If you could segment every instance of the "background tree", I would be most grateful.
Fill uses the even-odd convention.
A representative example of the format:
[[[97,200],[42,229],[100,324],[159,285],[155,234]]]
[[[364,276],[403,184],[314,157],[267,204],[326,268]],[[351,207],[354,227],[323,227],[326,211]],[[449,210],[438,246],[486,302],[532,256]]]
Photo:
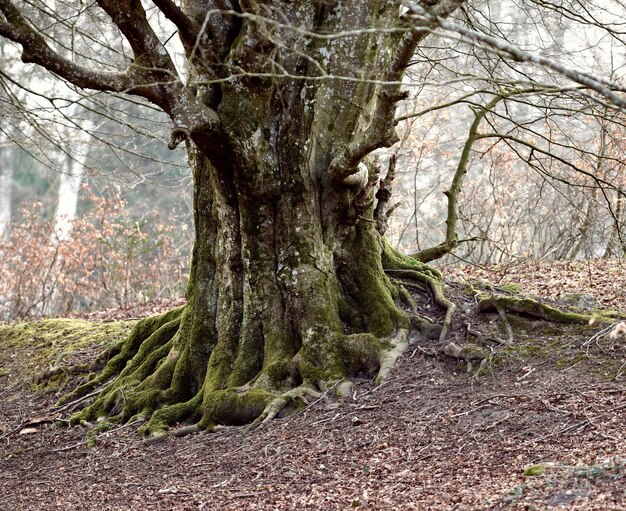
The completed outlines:
[[[612,83],[609,92],[623,90],[624,62],[619,30],[624,8],[617,2],[565,2],[545,8],[536,2],[467,2],[458,16],[465,21],[466,37],[454,31],[435,34],[427,47],[419,48],[414,65],[409,72],[417,90],[413,101],[405,103],[406,111],[399,116],[406,124],[404,137],[412,142],[399,150],[397,188],[407,190],[405,202],[395,211],[399,220],[389,238],[406,252],[413,253],[446,240],[445,210],[448,204],[441,192],[449,188],[475,115],[503,90],[506,96],[481,122],[465,168],[469,171],[458,197],[458,239],[470,241],[445,262],[460,260],[482,264],[509,263],[528,257],[564,258],[618,255],[625,223],[618,213],[624,192],[619,176],[624,174],[624,156],[616,133],[621,131],[625,113],[602,96],[602,76]],[[596,89],[574,86],[555,70],[569,65],[569,77],[595,81]],[[560,65],[538,66],[532,56],[558,59]],[[592,76],[583,77],[579,69],[591,70]]]
[[[14,157],[13,148],[8,138],[5,138],[4,134],[0,134],[0,226],[0,239],[4,239],[8,236],[11,222],[12,202],[12,188],[11,184],[13,172]]]
[[[190,173],[181,151],[171,153],[159,138],[165,136],[167,118],[160,110],[115,97],[73,88],[38,66],[19,63],[19,47],[2,38],[2,65],[0,69],[0,108],[3,118],[0,129],[4,133],[1,153],[4,162],[0,194],[7,225],[11,222],[14,230],[5,229],[4,243],[0,244],[0,319],[16,320],[45,314],[54,315],[81,312],[90,307],[105,308],[182,295],[187,278],[180,278],[180,271],[187,267],[191,241],[191,216],[188,198]],[[53,35],[66,30],[75,37],[103,29],[90,19],[70,15],[75,6],[56,3],[41,8],[57,22]],[[90,58],[100,57],[98,46],[89,45]],[[81,243],[91,248],[87,262]],[[177,232],[175,245],[170,233],[175,224]]]

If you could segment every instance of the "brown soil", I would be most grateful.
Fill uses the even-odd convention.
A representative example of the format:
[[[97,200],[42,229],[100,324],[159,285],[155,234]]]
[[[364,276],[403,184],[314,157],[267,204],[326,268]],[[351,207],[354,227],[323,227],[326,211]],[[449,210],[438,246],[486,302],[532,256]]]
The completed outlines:
[[[626,395],[623,366],[626,344],[623,338],[593,337],[597,330],[578,327],[555,327],[540,321],[514,322],[517,349],[493,357],[481,377],[466,372],[456,361],[436,353],[440,345],[411,344],[381,387],[374,387],[370,379],[357,380],[354,394],[346,399],[320,399],[296,415],[274,421],[253,432],[241,427],[220,427],[214,432],[169,439],[149,447],[143,444],[133,424],[98,436],[95,448],[86,449],[84,428],[59,428],[52,423],[32,421],[36,417],[47,417],[57,395],[30,392],[28,382],[13,381],[11,376],[0,377],[0,510],[20,511],[85,510],[252,510],[297,509],[326,510],[359,508],[381,510],[524,510],[528,509],[617,510],[626,509]],[[471,316],[468,299],[453,285],[447,289],[460,306],[452,339],[463,341],[463,322],[486,335],[498,331],[498,315]],[[541,464],[536,476],[524,475],[525,468]],[[26,427],[35,432],[20,434]]]

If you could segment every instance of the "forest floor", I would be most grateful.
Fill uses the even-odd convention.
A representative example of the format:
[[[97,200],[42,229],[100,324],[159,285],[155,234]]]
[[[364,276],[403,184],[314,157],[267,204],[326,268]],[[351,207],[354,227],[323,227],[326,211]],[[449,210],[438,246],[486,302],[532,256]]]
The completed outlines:
[[[80,427],[57,427],[49,410],[63,388],[43,389],[32,380],[47,367],[41,353],[51,346],[48,337],[34,333],[17,347],[5,344],[0,329],[0,511],[229,510],[338,509],[407,510],[621,510],[626,509],[626,340],[599,326],[563,326],[535,320],[524,320],[510,316],[516,339],[510,348],[496,347],[480,375],[467,371],[455,360],[436,354],[438,346],[412,343],[382,385],[375,388],[370,379],[357,380],[354,395],[341,399],[319,399],[297,414],[276,420],[252,432],[243,427],[219,427],[213,432],[168,439],[152,446],[144,445],[132,424],[100,435],[94,448],[85,447],[85,430]],[[624,270],[607,279],[607,268],[601,263],[594,277],[594,264],[579,270],[544,264],[510,278],[512,282],[556,300],[564,293],[594,294],[588,283],[606,282],[596,297],[604,307],[626,310]],[[461,291],[464,285],[450,282],[446,290],[460,307],[451,339],[462,341],[464,321],[483,333],[498,332],[498,314],[469,315],[470,300]],[[102,347],[97,342],[67,349],[73,335],[68,333],[52,343],[51,364],[64,352],[64,362],[88,361]],[[94,314],[88,318],[112,325],[111,319],[120,320],[157,312],[161,306],[153,304],[140,308]],[[453,271],[455,278],[503,280],[501,269]],[[552,285],[541,288],[548,279]]]

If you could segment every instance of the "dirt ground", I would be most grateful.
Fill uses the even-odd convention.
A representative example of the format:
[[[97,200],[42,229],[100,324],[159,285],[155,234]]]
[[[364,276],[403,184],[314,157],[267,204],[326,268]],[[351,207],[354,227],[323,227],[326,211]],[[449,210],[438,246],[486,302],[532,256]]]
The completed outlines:
[[[83,427],[63,428],[35,417],[48,417],[57,394],[31,391],[29,380],[0,375],[0,507],[2,511],[112,510],[338,510],[359,508],[377,510],[552,510],[626,510],[626,392],[622,365],[626,341],[597,336],[597,329],[574,327],[550,328],[537,320],[516,332],[516,349],[493,358],[479,376],[466,370],[456,361],[433,353],[435,346],[412,343],[382,386],[374,387],[370,379],[357,380],[354,395],[342,399],[320,398],[298,414],[275,420],[253,432],[244,427],[220,427],[214,432],[169,439],[147,447],[136,432],[137,425],[127,425],[99,436],[95,447],[87,449]],[[484,331],[493,327],[498,315],[488,315],[472,320],[472,328]],[[0,350],[0,367],[18,367],[20,354]]]

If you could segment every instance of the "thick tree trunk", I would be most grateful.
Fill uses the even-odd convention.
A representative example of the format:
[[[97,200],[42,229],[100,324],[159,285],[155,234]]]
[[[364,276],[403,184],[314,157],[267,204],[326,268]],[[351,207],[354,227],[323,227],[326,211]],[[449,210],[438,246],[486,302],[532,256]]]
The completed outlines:
[[[417,280],[430,286],[442,307],[451,305],[441,296],[439,274],[416,261],[392,251],[375,228],[375,195],[381,176],[363,159],[374,149],[395,143],[394,119],[395,103],[403,97],[399,92],[402,72],[416,45],[427,33],[384,29],[398,27],[399,14],[397,2],[380,1],[347,3],[300,1],[269,18],[221,19],[232,28],[221,32],[231,39],[227,63],[242,70],[241,77],[224,82],[218,90],[211,83],[211,70],[203,70],[201,60],[195,69],[196,96],[219,115],[220,129],[191,125],[175,130],[171,148],[185,137],[194,176],[196,237],[186,307],[139,323],[128,341],[97,377],[78,389],[75,395],[85,394],[112,376],[117,376],[76,419],[88,421],[114,412],[124,421],[138,415],[150,418],[145,431],[155,434],[172,424],[189,421],[206,428],[218,423],[245,423],[270,419],[283,410],[332,387],[339,394],[350,392],[350,377],[360,373],[382,378],[405,346],[412,316],[397,306],[404,298],[407,310],[414,304],[396,277]],[[305,27],[318,33],[336,33],[359,27],[378,27],[331,40],[307,36],[292,27]],[[172,115],[174,121],[191,118],[184,109]],[[241,7],[254,14],[255,2],[241,2]],[[428,323],[414,318],[413,326],[430,329]],[[450,9],[461,2],[440,2]],[[267,23],[267,19],[280,20],[280,26]],[[302,47],[303,51],[283,51]]]
[[[93,405],[80,416],[87,421],[115,411],[126,421],[135,415],[152,416],[148,429],[153,432],[173,423],[191,420],[206,428],[217,423],[245,423],[272,417],[290,403],[298,405],[304,397],[334,387],[338,394],[350,391],[350,377],[360,373],[375,377],[382,367],[384,373],[406,341],[410,317],[396,306],[399,290],[385,275],[381,257],[386,246],[375,227],[371,196],[361,205],[363,191],[344,185],[338,189],[317,179],[309,164],[310,152],[294,137],[294,129],[280,129],[272,148],[265,140],[248,150],[241,142],[220,148],[223,158],[210,158],[190,145],[195,191],[196,235],[186,307],[151,321],[150,329],[141,322],[131,340],[98,378],[83,387],[84,393],[113,374],[121,373]],[[421,269],[413,260],[413,270]]]

